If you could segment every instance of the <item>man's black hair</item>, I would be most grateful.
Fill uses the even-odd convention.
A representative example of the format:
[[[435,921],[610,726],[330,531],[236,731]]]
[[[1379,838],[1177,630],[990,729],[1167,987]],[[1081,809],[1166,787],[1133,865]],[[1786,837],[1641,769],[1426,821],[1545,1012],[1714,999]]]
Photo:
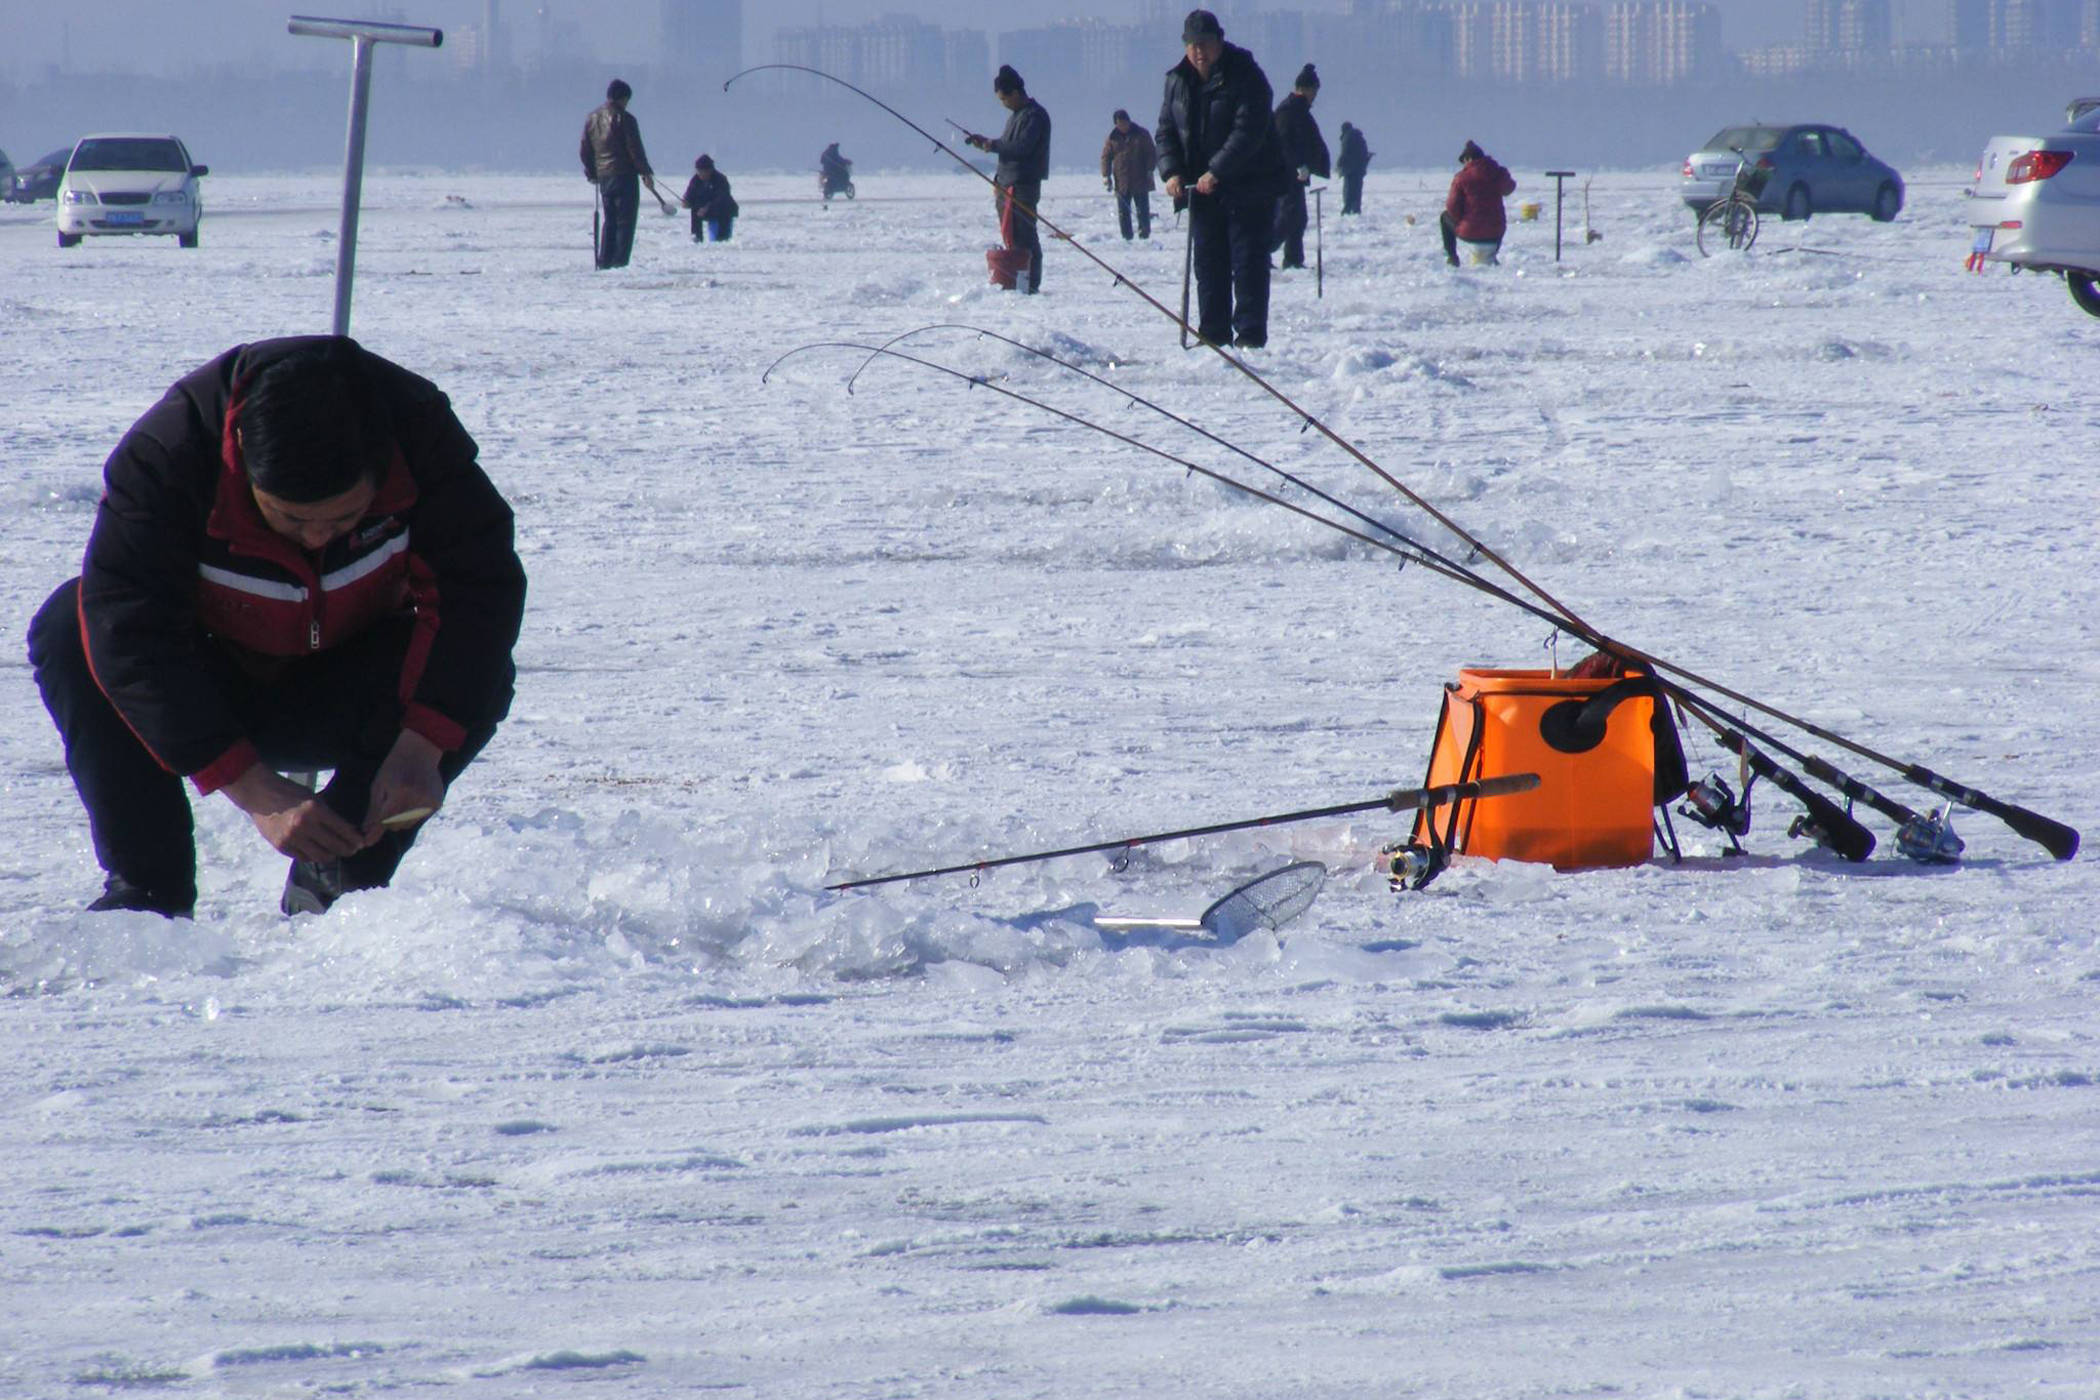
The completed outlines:
[[[284,501],[304,504],[338,497],[366,480],[376,484],[382,479],[394,445],[384,403],[362,371],[354,345],[346,339],[330,338],[293,351],[267,365],[245,389],[236,419],[243,465],[252,487]]]
[[[993,86],[995,93],[1025,92],[1025,84],[1019,73],[1010,65],[1002,65],[995,76]]]
[[[615,78],[609,83],[606,95],[608,100],[615,101],[625,101],[632,98],[632,88],[627,82],[619,78]]]

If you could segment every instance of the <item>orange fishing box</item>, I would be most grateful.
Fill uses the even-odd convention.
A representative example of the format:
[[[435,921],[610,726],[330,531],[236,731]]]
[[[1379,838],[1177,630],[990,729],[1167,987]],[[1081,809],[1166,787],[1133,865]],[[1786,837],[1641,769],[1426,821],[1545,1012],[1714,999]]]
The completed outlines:
[[[1474,856],[1548,863],[1563,871],[1635,865],[1650,859],[1654,841],[1653,807],[1677,797],[1685,786],[1684,757],[1658,684],[1647,675],[1588,677],[1553,671],[1467,668],[1447,688],[1433,743],[1425,787],[1514,773],[1537,772],[1542,782],[1531,791],[1486,801],[1463,801],[1417,812],[1414,839]]]

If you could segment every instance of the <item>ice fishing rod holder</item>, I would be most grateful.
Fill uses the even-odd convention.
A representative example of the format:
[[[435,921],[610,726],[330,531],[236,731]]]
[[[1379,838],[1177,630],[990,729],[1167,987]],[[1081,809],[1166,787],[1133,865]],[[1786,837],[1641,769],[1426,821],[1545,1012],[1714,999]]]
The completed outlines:
[[[443,43],[442,29],[363,20],[336,19],[294,15],[287,24],[290,35],[344,39],[352,42],[352,73],[340,232],[338,241],[332,335],[348,335],[361,192],[373,46],[383,42],[435,49]]]

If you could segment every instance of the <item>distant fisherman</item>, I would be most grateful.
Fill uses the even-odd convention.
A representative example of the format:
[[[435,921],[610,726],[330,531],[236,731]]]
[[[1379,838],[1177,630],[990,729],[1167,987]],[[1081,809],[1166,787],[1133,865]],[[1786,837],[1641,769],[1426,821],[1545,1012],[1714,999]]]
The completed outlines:
[[[733,198],[729,178],[717,170],[710,155],[702,154],[695,161],[695,171],[684,191],[681,202],[689,209],[693,242],[709,241],[719,243],[731,239],[734,220],[741,209]]]
[[[1048,112],[1027,93],[1023,79],[1013,67],[1002,64],[992,83],[995,94],[1010,115],[1002,135],[996,139],[968,133],[965,143],[1000,157],[994,178],[1002,235],[1008,249],[1026,250],[1031,257],[1023,291],[1031,294],[1040,290],[1043,256],[1036,215],[1049,165],[1051,122]]]
[[[653,172],[643,147],[638,121],[626,110],[633,91],[626,81],[616,78],[607,87],[607,100],[588,115],[579,147],[585,175],[598,188],[602,215],[596,252],[596,266],[601,270],[626,266],[630,259],[639,205],[638,181],[656,194]]]
[[[513,544],[512,511],[477,463],[477,448],[435,385],[343,338],[316,337],[239,345],[182,379],[127,433],[112,453],[80,576],[54,592],[31,624],[28,656],[88,818],[106,888],[90,910],[137,910],[188,918],[196,901],[196,854],[183,777],[202,795],[223,793],[292,864],[281,904],[286,913],[321,912],[343,891],[387,885],[425,819],[508,713],[526,580]],[[319,794],[280,775],[280,769],[334,771]]]
[[[1282,248],[1284,269],[1302,269],[1306,266],[1303,237],[1308,224],[1306,191],[1313,177],[1329,178],[1331,173],[1330,154],[1312,109],[1321,84],[1313,64],[1307,62],[1296,77],[1292,93],[1275,107],[1274,124],[1285,165],[1294,175],[1277,201],[1273,246]]]
[[[1120,232],[1125,242],[1133,238],[1133,205],[1136,217],[1136,237],[1144,241],[1150,238],[1149,194],[1153,189],[1157,151],[1149,131],[1133,122],[1125,109],[1113,112],[1112,129],[1104,141],[1101,163],[1104,187],[1115,194]]]
[[[1440,231],[1448,265],[1459,266],[1457,243],[1466,242],[1486,263],[1495,263],[1507,228],[1503,199],[1515,190],[1515,181],[1506,168],[1490,157],[1472,140],[1466,142],[1459,158],[1459,168],[1450,185],[1446,207],[1440,218]]]
[[[1343,189],[1341,213],[1345,215],[1360,215],[1364,178],[1373,155],[1361,130],[1345,120],[1340,127],[1339,152],[1334,166],[1342,181]]]

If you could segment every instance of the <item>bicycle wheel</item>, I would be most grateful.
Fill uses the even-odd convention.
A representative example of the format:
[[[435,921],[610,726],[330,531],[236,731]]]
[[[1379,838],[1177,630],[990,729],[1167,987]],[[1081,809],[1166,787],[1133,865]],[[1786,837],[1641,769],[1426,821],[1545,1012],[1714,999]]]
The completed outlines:
[[[1711,256],[1718,251],[1747,251],[1755,242],[1759,224],[1755,205],[1746,199],[1728,198],[1716,202],[1702,214],[1697,231],[1697,243],[1702,255]]]

